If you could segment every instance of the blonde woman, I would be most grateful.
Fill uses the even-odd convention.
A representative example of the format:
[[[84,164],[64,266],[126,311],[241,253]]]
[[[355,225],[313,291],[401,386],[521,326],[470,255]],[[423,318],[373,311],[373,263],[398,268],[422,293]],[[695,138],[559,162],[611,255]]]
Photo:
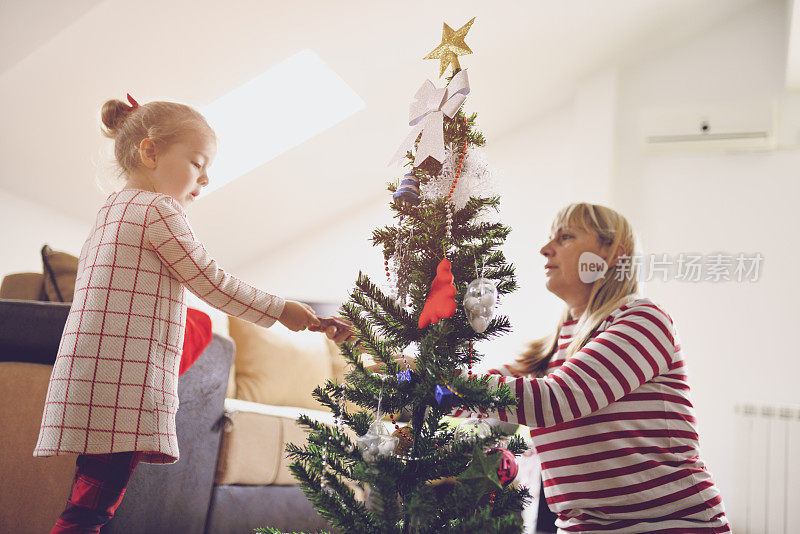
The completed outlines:
[[[532,427],[531,434],[541,465],[544,490],[549,508],[558,515],[558,532],[622,532],[629,533],[680,532],[730,532],[721,496],[699,454],[699,439],[684,359],[675,325],[663,307],[638,294],[637,267],[624,259],[637,255],[633,230],[624,217],[608,207],[578,202],[560,210],[553,223],[550,240],[539,250],[546,258],[547,288],[567,304],[553,335],[535,341],[515,363],[489,371],[491,385],[507,384],[517,397],[517,410],[489,413],[484,415]],[[609,267],[607,272],[595,280],[587,279],[587,262],[599,255]]]

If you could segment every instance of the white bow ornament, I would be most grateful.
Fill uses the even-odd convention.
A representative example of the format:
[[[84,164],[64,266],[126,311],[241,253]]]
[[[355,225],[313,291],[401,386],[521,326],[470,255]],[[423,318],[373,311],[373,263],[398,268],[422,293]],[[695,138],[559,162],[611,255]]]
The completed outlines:
[[[424,82],[415,95],[415,101],[410,104],[409,125],[413,127],[391,160],[389,165],[399,162],[413,146],[421,131],[422,135],[414,162],[414,167],[420,165],[427,157],[431,157],[440,163],[444,163],[445,151],[443,133],[443,117],[453,118],[462,105],[470,91],[469,83],[466,70],[460,70],[451,80],[446,88],[437,88],[429,79]]]

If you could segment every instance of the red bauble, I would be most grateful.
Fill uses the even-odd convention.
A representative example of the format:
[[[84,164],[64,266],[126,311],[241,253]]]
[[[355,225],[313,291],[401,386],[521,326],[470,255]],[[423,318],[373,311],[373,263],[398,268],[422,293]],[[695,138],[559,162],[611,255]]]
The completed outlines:
[[[502,485],[505,486],[515,479],[518,472],[518,465],[514,454],[510,451],[504,448],[498,447],[490,450],[487,454],[501,453],[501,460],[497,471],[498,477]]]
[[[454,279],[451,270],[451,264],[446,257],[437,265],[437,273],[432,283],[431,289],[425,303],[419,319],[418,325],[421,329],[430,324],[434,324],[443,318],[448,318],[453,316],[456,311],[456,305],[455,301],[456,289],[453,283]]]

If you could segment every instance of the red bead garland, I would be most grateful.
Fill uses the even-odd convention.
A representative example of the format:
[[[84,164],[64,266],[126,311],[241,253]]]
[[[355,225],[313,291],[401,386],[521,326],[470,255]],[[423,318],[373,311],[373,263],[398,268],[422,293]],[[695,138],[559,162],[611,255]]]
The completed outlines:
[[[469,354],[468,371],[468,375],[471,377],[473,374],[472,369],[472,365],[473,345],[472,340],[470,340],[469,343]]]
[[[465,155],[467,142],[465,137],[463,144],[461,152],[457,166],[456,174],[446,199],[450,200],[451,199],[458,181],[462,168]],[[464,124],[468,124],[468,122],[465,116],[464,120]]]

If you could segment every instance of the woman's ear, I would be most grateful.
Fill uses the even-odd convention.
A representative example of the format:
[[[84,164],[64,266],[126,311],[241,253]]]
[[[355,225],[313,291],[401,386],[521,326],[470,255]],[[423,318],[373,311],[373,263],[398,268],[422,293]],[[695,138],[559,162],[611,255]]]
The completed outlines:
[[[610,268],[614,266],[616,264],[620,257],[626,254],[626,250],[622,244],[618,245],[617,250],[615,255],[608,266]]]
[[[140,142],[139,149],[139,153],[141,162],[146,168],[153,169],[156,167],[157,161],[157,153],[155,144],[152,139],[145,138]]]

